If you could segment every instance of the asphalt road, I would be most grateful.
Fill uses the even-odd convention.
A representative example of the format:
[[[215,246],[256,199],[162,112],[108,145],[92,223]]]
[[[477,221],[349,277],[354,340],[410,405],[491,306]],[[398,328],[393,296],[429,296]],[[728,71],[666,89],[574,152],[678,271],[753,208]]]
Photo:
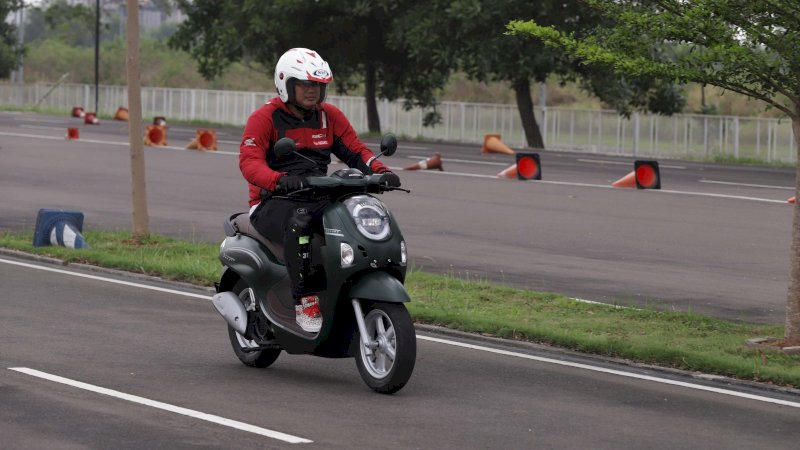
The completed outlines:
[[[3,449],[53,448],[290,448],[286,439],[302,439],[303,445],[318,448],[669,448],[749,449],[756,448],[795,448],[800,436],[800,396],[614,364],[529,346],[509,347],[500,344],[419,332],[417,366],[409,384],[395,396],[376,395],[362,383],[352,359],[328,359],[283,354],[270,369],[252,369],[240,364],[231,351],[223,323],[209,303],[207,291],[140,280],[1,256],[0,263],[0,416]]]
[[[411,195],[396,192],[382,196],[402,226],[413,264],[423,269],[476,280],[490,280],[539,290],[554,291],[590,300],[694,311],[726,318],[757,322],[783,322],[785,309],[792,207],[785,200],[794,195],[795,172],[789,169],[715,165],[661,160],[662,191],[610,188],[611,183],[633,170],[632,158],[541,151],[543,181],[529,182],[496,178],[496,174],[514,162],[509,155],[481,155],[478,148],[444,144],[401,142],[398,154],[385,162],[397,169]],[[86,228],[130,229],[132,221],[127,123],[114,122],[84,126],[79,119],[0,112],[0,230],[32,230],[39,207],[54,207],[84,211]],[[214,243],[222,238],[222,222],[230,213],[246,210],[247,190],[237,166],[239,129],[218,129],[219,152],[209,153],[181,150],[195,135],[194,127],[170,126],[167,148],[146,148],[147,189],[151,232]],[[444,157],[444,171],[399,171],[403,168],[438,151]],[[77,126],[82,134],[78,141],[63,140],[68,126]]]

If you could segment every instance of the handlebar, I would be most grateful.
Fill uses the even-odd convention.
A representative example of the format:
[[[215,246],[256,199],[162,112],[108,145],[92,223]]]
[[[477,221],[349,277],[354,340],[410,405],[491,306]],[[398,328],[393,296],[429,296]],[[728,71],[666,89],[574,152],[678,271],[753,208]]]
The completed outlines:
[[[339,190],[342,193],[357,192],[372,193],[380,193],[390,191],[399,190],[409,193],[412,191],[398,187],[391,187],[383,183],[383,174],[374,174],[372,175],[364,175],[363,177],[343,178],[332,176],[308,177],[306,179],[308,186],[304,188],[290,192],[285,192],[282,188],[277,188],[274,192],[277,196],[288,197],[300,196],[300,194],[311,194],[310,197],[317,193],[334,193]]]

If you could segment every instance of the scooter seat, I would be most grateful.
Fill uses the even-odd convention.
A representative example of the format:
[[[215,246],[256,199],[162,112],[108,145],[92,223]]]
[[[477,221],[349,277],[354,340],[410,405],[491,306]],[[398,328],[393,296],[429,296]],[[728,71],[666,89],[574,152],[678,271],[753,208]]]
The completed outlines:
[[[281,263],[285,264],[284,257],[284,247],[282,243],[278,243],[269,240],[258,232],[251,222],[250,217],[248,212],[242,212],[231,217],[230,221],[238,232],[244,235],[251,237],[264,245],[273,255]]]

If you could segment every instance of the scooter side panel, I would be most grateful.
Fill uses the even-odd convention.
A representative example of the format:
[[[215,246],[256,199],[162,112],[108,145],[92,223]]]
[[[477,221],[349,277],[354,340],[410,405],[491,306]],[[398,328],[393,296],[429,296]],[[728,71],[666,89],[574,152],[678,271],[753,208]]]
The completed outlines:
[[[223,265],[237,273],[255,290],[259,298],[287,274],[285,266],[273,263],[262,245],[255,240],[246,236],[239,235],[231,237],[227,237],[221,245],[219,257]]]

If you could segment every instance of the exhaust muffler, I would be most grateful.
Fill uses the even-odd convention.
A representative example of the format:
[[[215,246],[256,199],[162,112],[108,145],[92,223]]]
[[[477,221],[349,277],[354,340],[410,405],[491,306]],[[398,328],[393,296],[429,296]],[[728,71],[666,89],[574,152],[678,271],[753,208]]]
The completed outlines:
[[[232,292],[228,291],[215,294],[212,298],[212,303],[217,311],[233,329],[243,336],[245,335],[247,324],[247,313],[244,306],[238,296]]]

